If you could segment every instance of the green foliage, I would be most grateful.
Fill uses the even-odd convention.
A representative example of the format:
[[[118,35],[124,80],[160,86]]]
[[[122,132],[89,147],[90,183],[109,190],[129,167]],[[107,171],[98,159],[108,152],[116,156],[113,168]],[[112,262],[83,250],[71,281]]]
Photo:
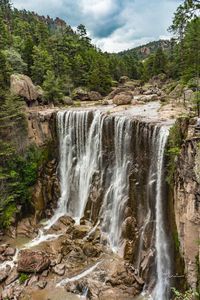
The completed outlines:
[[[44,151],[33,146],[27,147],[27,143],[26,139],[27,135],[27,124],[24,109],[23,102],[17,97],[7,94],[1,106],[0,117],[0,184],[1,188],[0,193],[0,227],[8,227],[13,221],[14,216],[18,211],[19,206],[25,209],[30,205],[31,191],[32,186],[36,183],[38,168],[46,158],[46,154]]]
[[[167,182],[172,186],[173,185],[173,181],[174,175],[176,168],[176,159],[180,152],[182,140],[183,139],[180,126],[181,126],[179,122],[177,122],[171,127],[168,140],[168,146],[167,150],[168,160],[167,172],[168,172],[167,178]]]
[[[173,234],[173,238],[175,245],[176,251],[179,251],[180,243],[179,239],[179,235],[177,231],[176,230]]]
[[[29,277],[28,274],[22,273],[20,273],[19,280],[19,282],[21,285],[24,284]]]
[[[39,85],[42,84],[48,71],[52,70],[52,66],[53,60],[51,55],[49,55],[48,51],[41,46],[34,46],[33,50],[33,54],[32,56],[33,60],[33,64],[31,68],[32,72],[32,77],[35,82]]]
[[[8,66],[10,73],[25,73],[27,69],[27,65],[22,59],[21,55],[15,50],[11,48],[10,49],[4,50],[3,53],[5,56],[6,60],[8,64]]]
[[[64,95],[63,94],[62,92],[63,88],[63,84],[62,80],[58,77],[57,79],[52,71],[47,71],[44,82],[43,83],[43,88],[45,92],[45,97],[48,101],[53,102],[56,104],[58,104],[62,100]]]
[[[198,292],[195,291],[191,289],[187,291],[184,293],[182,293],[178,291],[174,288],[172,288],[173,293],[175,297],[174,300],[193,300],[197,297],[199,296]]]

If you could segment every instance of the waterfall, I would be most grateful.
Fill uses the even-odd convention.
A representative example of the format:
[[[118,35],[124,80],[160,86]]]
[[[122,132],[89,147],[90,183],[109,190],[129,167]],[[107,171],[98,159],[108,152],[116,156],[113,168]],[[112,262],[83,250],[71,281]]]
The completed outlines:
[[[146,170],[146,179],[142,178],[139,171],[137,180],[141,182],[142,189],[145,181],[149,183],[145,186],[146,204],[146,208],[143,212],[143,217],[138,247],[139,251],[136,263],[139,270],[142,258],[141,254],[143,250],[143,242],[149,223],[157,225],[151,225],[155,231],[156,267],[157,280],[153,295],[155,300],[164,300],[168,299],[169,278],[170,268],[170,261],[168,253],[168,245],[165,230],[163,207],[163,191],[164,173],[163,169],[164,161],[164,153],[169,131],[168,126],[144,125],[146,123],[135,122],[126,116],[110,116],[100,111],[83,111],[76,110],[72,111],[62,111],[57,113],[57,122],[59,141],[60,156],[59,169],[61,190],[61,194],[56,211],[45,227],[47,229],[51,227],[62,215],[71,215],[79,224],[86,211],[86,206],[92,219],[91,211],[96,203],[91,198],[94,184],[96,180],[96,175],[98,178],[98,188],[102,193],[100,198],[98,214],[96,221],[107,236],[111,247],[113,251],[118,252],[123,242],[121,234],[122,226],[124,219],[124,212],[129,200],[129,176],[132,171],[133,161],[137,162],[137,160],[143,164],[143,154],[149,157],[148,170]],[[143,206],[139,203],[140,197],[138,194],[137,204]],[[153,238],[149,245],[150,248],[153,242]],[[109,131],[109,135],[108,141],[106,136]]]
[[[169,287],[170,265],[170,261],[168,247],[167,239],[164,224],[164,215],[162,190],[164,178],[163,173],[164,157],[165,147],[167,142],[169,131],[167,127],[164,126],[160,128],[156,144],[157,161],[156,166],[157,179],[156,180],[156,237],[155,246],[156,250],[157,270],[157,282],[154,291],[154,300],[167,300],[168,298]]]
[[[59,141],[60,142],[59,149],[60,155],[59,170],[60,176],[61,196],[58,203],[58,207],[53,216],[49,221],[46,227],[46,229],[50,228],[62,215],[70,215],[79,223],[84,214],[84,211],[87,203],[91,185],[94,173],[98,170],[100,158],[101,128],[104,118],[99,112],[95,112],[91,125],[90,122],[91,111],[63,111],[57,113],[57,121]]]
[[[131,140],[131,121],[125,117],[115,117],[114,124],[115,133],[114,140],[115,159],[111,177],[110,181],[110,185],[105,195],[101,213],[102,213],[103,217],[103,227],[108,234],[109,239],[112,250],[116,252],[120,248],[121,229],[122,221],[123,223],[124,211],[128,199],[129,187],[129,173],[131,162],[130,152]]]

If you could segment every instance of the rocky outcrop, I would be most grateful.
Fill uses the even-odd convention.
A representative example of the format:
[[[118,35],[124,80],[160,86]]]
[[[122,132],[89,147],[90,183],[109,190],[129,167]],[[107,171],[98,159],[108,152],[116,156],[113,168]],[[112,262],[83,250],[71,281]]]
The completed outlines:
[[[125,93],[126,92],[122,93],[121,93],[117,95],[113,98],[113,103],[117,105],[117,106],[120,105],[126,105],[131,104],[132,98],[132,94],[127,92]]]
[[[189,285],[193,288],[196,288],[197,282],[197,267],[200,262],[200,249],[199,245],[200,235],[200,180],[199,176],[200,172],[200,168],[199,164],[200,158],[200,150],[199,145],[200,141],[200,137],[196,136],[188,139],[183,143],[180,155],[177,162],[177,169],[175,175],[174,198],[174,207],[179,239],[181,252],[183,256],[185,263],[187,277]]]
[[[34,187],[32,195],[32,204],[34,208],[35,212],[35,223],[36,223],[44,216],[48,218],[50,217],[57,204],[57,202],[60,196],[60,188],[57,171],[57,162],[54,158],[54,160],[48,162],[43,166],[39,172],[38,176],[38,180]]]
[[[10,85],[11,93],[24,98],[29,105],[34,102],[40,98],[41,100],[42,96],[43,92],[42,92],[41,88],[38,87],[34,85],[30,77],[20,74],[12,74],[10,80]]]
[[[39,110],[35,109],[27,111],[28,129],[28,133],[29,143],[40,147],[44,146],[53,141],[56,135],[56,113],[57,109],[50,109],[48,108],[43,110]]]
[[[79,87],[75,89],[74,89],[72,94],[72,98],[73,100],[84,101],[95,101],[102,100],[102,96],[99,92],[95,91],[90,91],[90,92],[83,88]]]
[[[72,95],[72,99],[74,100],[85,101],[89,100],[89,98],[88,91],[83,88],[79,87],[75,89],[74,88]]]
[[[94,91],[92,91],[88,93],[89,99],[89,100],[94,101],[102,100],[103,99],[102,95],[98,92]]]
[[[19,253],[18,260],[18,264],[17,268],[18,272],[31,273],[40,273],[45,270],[50,266],[50,261],[48,256],[45,252],[39,251],[25,250],[21,250]]]

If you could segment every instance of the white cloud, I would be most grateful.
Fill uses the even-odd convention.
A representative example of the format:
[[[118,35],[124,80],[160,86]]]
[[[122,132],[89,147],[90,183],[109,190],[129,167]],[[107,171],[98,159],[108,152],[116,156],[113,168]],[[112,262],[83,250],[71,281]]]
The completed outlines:
[[[53,17],[57,16],[65,19],[67,23],[74,27],[82,23],[86,26],[94,42],[103,50],[111,52],[115,52],[131,48],[150,41],[159,39],[162,36],[169,36],[167,29],[171,23],[172,17],[177,7],[183,1],[179,0],[42,0],[13,0],[15,6],[20,9],[24,8],[28,10],[33,10],[44,15],[49,15]]]
[[[81,0],[80,3],[81,3],[80,5],[82,9],[82,12],[87,15],[91,15],[92,13],[92,17],[98,17],[98,18],[107,16],[112,11],[115,6],[115,4],[113,0],[104,0],[100,1],[92,0]]]

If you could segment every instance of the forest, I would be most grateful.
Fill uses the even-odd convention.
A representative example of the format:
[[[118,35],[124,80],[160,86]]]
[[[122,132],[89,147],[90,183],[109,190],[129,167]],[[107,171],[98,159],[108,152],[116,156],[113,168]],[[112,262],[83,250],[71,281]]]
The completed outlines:
[[[57,105],[62,105],[64,96],[71,96],[75,87],[81,87],[99,92],[104,96],[109,93],[121,76],[127,76],[131,79],[135,79],[146,82],[154,76],[160,75],[186,84],[189,83],[191,88],[198,89],[198,80],[200,69],[200,18],[198,17],[199,1],[184,1],[183,5],[179,6],[174,16],[172,25],[169,29],[174,36],[168,44],[167,50],[157,46],[147,58],[141,58],[134,49],[115,54],[111,53],[104,53],[93,45],[84,25],[80,24],[75,32],[65,21],[58,18],[54,19],[48,17],[40,16],[35,13],[24,10],[20,11],[12,6],[11,0],[0,0],[0,103],[1,107],[0,118],[0,180],[1,184],[0,199],[0,208],[2,212],[0,220],[1,226],[5,227],[9,225],[13,216],[19,209],[16,207],[29,207],[30,191],[36,180],[38,167],[46,158],[48,154],[32,147],[27,149],[24,138],[27,127],[24,111],[24,101],[10,93],[10,76],[15,73],[28,75],[36,85],[40,86],[44,92],[44,104],[53,103]]]

